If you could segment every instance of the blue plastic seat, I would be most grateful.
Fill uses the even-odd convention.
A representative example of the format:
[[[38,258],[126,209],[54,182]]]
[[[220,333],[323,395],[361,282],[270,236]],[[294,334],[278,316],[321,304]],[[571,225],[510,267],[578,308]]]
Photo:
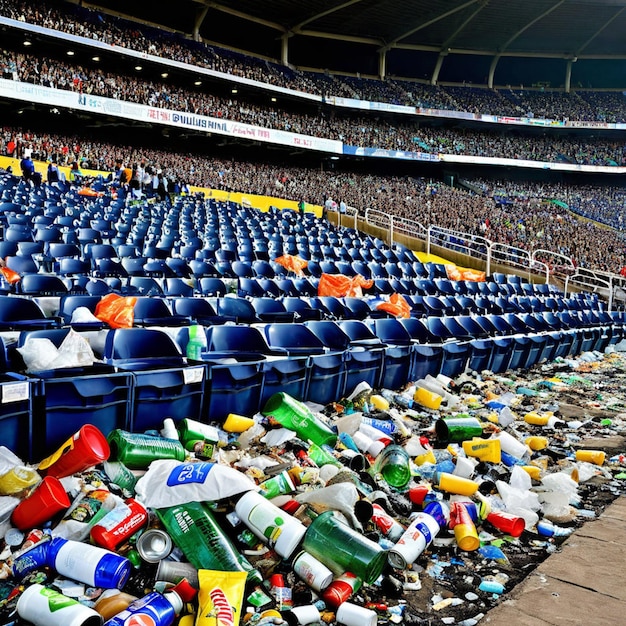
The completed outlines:
[[[200,292],[203,296],[224,296],[228,290],[225,283],[221,278],[213,277],[203,277],[199,279],[198,284]]]
[[[204,410],[204,398],[206,389],[207,373],[206,365],[195,362],[188,364],[174,340],[166,333],[160,330],[143,328],[128,328],[107,331],[104,348],[104,360],[123,371],[131,372],[133,377],[133,407],[130,423],[131,431],[142,432],[148,429],[161,429],[164,417],[171,417],[176,421],[186,417],[200,421],[206,421]]]
[[[375,334],[385,345],[385,361],[380,385],[384,388],[395,390],[401,389],[408,382],[414,379],[414,344],[406,328],[396,318],[372,319],[368,324]]]
[[[207,326],[217,324],[224,324],[226,320],[218,315],[211,303],[207,299],[198,297],[177,297],[172,299],[172,308],[174,314],[188,317],[192,323]]]
[[[168,305],[165,299],[159,297],[141,296],[136,298],[134,309],[134,325],[141,326],[186,326],[190,324],[190,319],[185,316],[173,314]]]
[[[154,296],[156,295],[163,296],[163,290],[161,285],[155,278],[144,276],[130,276],[128,280],[128,284],[126,289],[129,294],[144,296]]]
[[[115,428],[126,429],[130,427],[129,418],[133,403],[132,377],[129,373],[116,371],[111,365],[96,362],[91,366],[70,367],[34,372],[28,375],[33,383],[33,419],[32,456],[40,460],[46,453],[59,447],[85,424],[92,424],[106,435]],[[70,332],[70,328],[21,332],[17,343],[21,348],[29,338],[47,338],[58,348]]]
[[[288,322],[293,323],[296,314],[287,310],[281,301],[270,297],[252,297],[251,302],[258,318],[265,322]]]
[[[59,277],[55,275],[43,274],[25,274],[22,278],[19,284],[19,292],[24,295],[37,296],[61,296],[69,293],[68,285]]]
[[[217,313],[226,319],[236,323],[249,324],[260,321],[255,312],[254,308],[249,300],[239,297],[234,297],[226,296],[217,300]]]
[[[96,307],[101,300],[101,296],[84,294],[86,295],[66,295],[61,298],[59,304],[59,315],[63,324],[67,326],[71,325],[75,330],[98,330],[107,326],[104,322],[98,321],[72,322],[72,318],[75,311],[80,307],[84,307],[91,313],[95,315]]]

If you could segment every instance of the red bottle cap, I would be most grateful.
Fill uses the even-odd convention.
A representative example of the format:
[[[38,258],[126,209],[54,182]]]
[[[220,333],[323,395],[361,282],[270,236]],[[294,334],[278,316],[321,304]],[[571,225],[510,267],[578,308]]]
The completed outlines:
[[[290,499],[281,506],[280,508],[288,514],[292,515],[302,506],[301,503],[294,499]]]
[[[274,587],[277,588],[285,587],[284,578],[282,574],[273,574],[269,579],[270,584],[270,588]]]
[[[412,503],[418,505],[422,505],[426,496],[430,492],[430,487],[426,485],[415,485],[410,488],[408,493],[409,499]]]
[[[185,603],[190,602],[196,597],[197,591],[189,582],[185,577],[180,582],[175,585],[171,590],[175,592]]]
[[[321,596],[324,602],[329,606],[333,608],[336,608],[345,602],[349,600],[354,591],[352,586],[349,583],[342,580],[335,580],[323,590]]]

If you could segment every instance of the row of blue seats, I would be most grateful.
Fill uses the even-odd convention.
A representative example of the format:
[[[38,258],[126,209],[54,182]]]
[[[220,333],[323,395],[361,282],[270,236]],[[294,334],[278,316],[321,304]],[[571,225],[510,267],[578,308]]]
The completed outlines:
[[[179,326],[194,323],[222,324],[229,321],[249,324],[265,321],[303,321],[321,319],[368,319],[391,316],[378,306],[385,301],[377,299],[351,297],[339,298],[331,296],[265,296],[246,298],[230,295],[206,298],[191,295],[171,298],[137,295],[134,307],[135,326]],[[495,300],[492,307],[463,307],[461,302],[453,301],[460,306],[451,307],[449,300],[433,296],[423,297],[406,297],[411,309],[411,316],[415,318],[494,315],[543,315],[567,319],[577,317],[592,323],[611,323],[611,317],[607,312],[592,306],[582,298],[576,298],[571,301],[578,305],[565,309],[546,309],[534,310],[530,308],[502,309]],[[59,300],[58,313],[52,318],[44,312],[35,299],[21,296],[0,295],[0,330],[12,330],[53,327],[72,324],[76,310],[82,308],[94,314],[102,295],[63,295]]]
[[[200,361],[189,361],[184,357],[189,339],[189,325],[169,329],[141,328],[98,331],[106,335],[91,343],[104,346],[99,356],[104,362],[85,367],[37,372],[25,376],[18,352],[9,344],[0,386],[6,386],[3,397],[16,398],[15,403],[8,401],[0,412],[0,431],[5,441],[29,458],[35,458],[40,451],[59,445],[85,422],[90,421],[106,432],[114,428],[129,428],[139,431],[158,428],[165,417],[222,421],[228,413],[255,414],[272,394],[282,390],[300,399],[323,403],[334,401],[349,393],[362,380],[373,386],[397,389],[414,380],[441,373],[454,378],[467,369],[499,372],[531,366],[558,357],[575,356],[585,351],[602,350],[624,338],[625,321],[621,315],[578,315],[547,313],[397,319],[392,317],[360,320],[311,320],[299,323],[227,323],[204,326],[207,344]],[[29,338],[49,338],[58,348],[69,332],[69,327],[21,331],[16,347],[23,347]],[[10,390],[16,385],[29,386],[27,398]]]

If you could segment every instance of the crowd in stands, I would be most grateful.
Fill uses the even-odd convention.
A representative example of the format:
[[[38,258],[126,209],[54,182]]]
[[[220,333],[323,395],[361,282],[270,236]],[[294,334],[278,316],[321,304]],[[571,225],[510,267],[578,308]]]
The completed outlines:
[[[268,104],[261,105],[240,99],[222,97],[199,90],[180,87],[170,83],[145,81],[136,76],[115,74],[98,68],[86,68],[48,57],[38,57],[4,50],[0,52],[0,76],[45,86],[75,91],[87,95],[91,94],[163,108],[240,122],[269,128],[339,140],[348,145],[371,148],[540,161],[612,166],[626,164],[626,153],[623,142],[598,137],[583,139],[578,136],[557,137],[552,134],[536,135],[505,134],[497,130],[464,129],[433,127],[411,121],[386,119],[363,116],[359,117],[343,112],[320,110],[318,114],[301,113]]]
[[[132,22],[81,7],[62,7],[44,2],[26,3],[19,0],[0,0],[0,15],[60,31],[184,63],[299,91],[325,96],[337,96],[436,109],[468,111],[472,113],[521,117],[608,122],[626,122],[626,97],[620,92],[598,92],[583,90],[572,93],[559,91],[524,89],[492,89],[468,87],[440,87],[398,78],[383,81],[365,78],[348,78],[326,72],[304,72],[276,63],[197,42],[183,36]]]
[[[25,147],[37,159],[78,160],[83,168],[90,167],[113,173],[118,159],[134,170],[140,162],[162,172],[169,181],[185,181],[194,186],[274,196],[321,205],[329,198],[356,208],[361,212],[370,208],[423,224],[440,226],[528,250],[547,249],[568,256],[576,265],[618,273],[626,263],[626,242],[621,231],[580,219],[563,204],[568,200],[578,199],[578,212],[596,212],[598,219],[603,206],[612,207],[607,214],[618,214],[624,195],[618,188],[586,187],[570,189],[563,186],[505,182],[469,181],[474,191],[458,189],[417,177],[396,177],[332,171],[212,158],[201,155],[85,141],[79,138],[29,133],[11,128],[3,128],[1,137],[3,146],[11,145],[14,156],[21,157]],[[516,201],[503,202],[504,194]],[[546,201],[560,199],[561,205]]]

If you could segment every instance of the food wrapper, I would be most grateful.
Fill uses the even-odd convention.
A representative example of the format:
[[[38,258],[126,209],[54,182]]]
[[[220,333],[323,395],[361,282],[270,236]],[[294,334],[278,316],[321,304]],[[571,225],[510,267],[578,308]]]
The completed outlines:
[[[237,626],[241,621],[246,579],[246,572],[227,572],[202,569],[198,571],[200,589],[199,594],[199,606],[195,626]]]

